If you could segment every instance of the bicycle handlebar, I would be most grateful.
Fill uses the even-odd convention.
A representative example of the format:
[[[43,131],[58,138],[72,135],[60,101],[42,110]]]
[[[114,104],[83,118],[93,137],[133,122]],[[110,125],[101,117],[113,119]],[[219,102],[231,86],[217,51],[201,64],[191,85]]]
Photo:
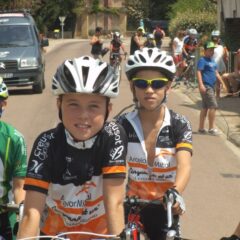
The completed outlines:
[[[129,197],[124,200],[124,203],[126,203],[130,205],[131,206],[136,206],[140,204],[150,204],[159,205],[163,204],[161,201],[160,202],[161,198],[157,199],[149,200],[140,199],[134,196],[133,197]],[[170,195],[169,198],[166,199],[167,213],[167,218],[168,223],[167,225],[169,229],[171,227],[173,223],[173,219],[172,208],[174,200],[172,195]]]
[[[0,208],[4,209],[8,211],[13,211],[17,213],[19,212],[19,209],[20,205],[19,204],[11,203],[8,203],[4,204],[0,204]]]

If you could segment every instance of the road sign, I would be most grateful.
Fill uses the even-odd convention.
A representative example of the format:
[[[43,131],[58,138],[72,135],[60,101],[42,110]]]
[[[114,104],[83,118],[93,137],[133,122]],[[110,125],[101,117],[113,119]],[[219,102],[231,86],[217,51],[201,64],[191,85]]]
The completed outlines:
[[[64,37],[63,38],[64,35],[64,27],[63,29],[64,25],[64,22],[66,18],[66,16],[59,16],[60,23],[62,31],[62,40]]]
[[[59,19],[61,23],[65,23],[64,22],[66,18],[66,16],[59,16]]]

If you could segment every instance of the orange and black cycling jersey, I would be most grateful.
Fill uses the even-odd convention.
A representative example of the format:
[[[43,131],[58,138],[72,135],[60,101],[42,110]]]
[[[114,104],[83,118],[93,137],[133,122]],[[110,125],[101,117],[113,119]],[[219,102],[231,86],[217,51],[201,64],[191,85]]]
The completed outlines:
[[[195,38],[191,38],[190,36],[186,36],[185,40],[184,38],[184,43],[183,47],[186,51],[188,54],[192,54],[194,52],[198,45],[198,40]]]
[[[118,122],[124,127],[128,137],[128,151],[127,155],[128,171],[127,196],[137,196],[142,199],[151,200],[159,198],[163,196],[166,190],[172,187],[175,181],[177,168],[176,152],[183,150],[188,151],[192,154],[192,131],[190,123],[185,117],[172,111],[165,107],[164,121],[160,129],[156,140],[155,151],[155,158],[152,167],[148,163],[148,154],[146,150],[143,133],[139,117],[138,112],[136,111],[123,115],[118,118]]]
[[[41,218],[41,233],[48,235],[55,235],[61,232],[74,231],[88,231],[98,233],[107,233],[107,228],[103,196],[103,181],[107,178],[125,178],[126,172],[125,159],[127,148],[127,141],[125,133],[122,127],[114,122],[109,122],[104,125],[102,130],[94,137],[91,145],[78,147],[72,145],[68,137],[69,134],[64,127],[62,123],[55,128],[41,134],[36,140],[33,147],[29,161],[27,176],[25,182],[24,189],[29,190],[36,191],[47,195],[45,208]]]

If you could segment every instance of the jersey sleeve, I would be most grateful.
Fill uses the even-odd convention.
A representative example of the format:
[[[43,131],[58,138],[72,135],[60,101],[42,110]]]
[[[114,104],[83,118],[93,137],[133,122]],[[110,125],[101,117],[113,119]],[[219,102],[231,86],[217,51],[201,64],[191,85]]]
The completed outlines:
[[[26,176],[24,188],[26,190],[32,190],[47,194],[50,180],[50,172],[51,146],[54,138],[54,134],[53,133],[49,131],[49,132],[42,133],[35,141],[32,149],[28,164],[27,176]]]
[[[107,123],[104,128],[104,146],[105,155],[103,164],[102,169],[103,174],[103,178],[125,178],[126,174],[126,165],[127,143],[127,137],[125,131],[122,126],[117,123],[112,121],[112,122]]]
[[[174,128],[173,133],[174,131],[174,136],[176,143],[176,151],[180,151],[182,150],[189,151],[192,155],[192,129],[190,121],[184,116],[177,113],[175,113],[175,115],[173,119],[173,123],[172,127]]]
[[[15,129],[14,132],[15,138],[14,145],[11,151],[13,150],[14,152],[14,158],[13,177],[24,177],[26,176],[27,166],[27,150],[25,140],[21,133],[19,132]]]

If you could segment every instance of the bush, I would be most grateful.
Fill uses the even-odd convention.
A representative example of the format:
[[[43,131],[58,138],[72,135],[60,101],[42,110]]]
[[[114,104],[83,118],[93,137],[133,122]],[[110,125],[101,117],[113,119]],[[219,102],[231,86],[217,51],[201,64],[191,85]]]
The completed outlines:
[[[212,11],[210,12],[205,11],[200,12],[196,12],[189,10],[189,11],[182,13],[178,13],[175,18],[170,21],[169,24],[169,28],[170,36],[174,37],[175,36],[177,31],[181,29],[184,30],[191,28],[195,28],[201,36],[204,35],[209,35],[213,29],[216,29],[217,25],[217,16]]]

